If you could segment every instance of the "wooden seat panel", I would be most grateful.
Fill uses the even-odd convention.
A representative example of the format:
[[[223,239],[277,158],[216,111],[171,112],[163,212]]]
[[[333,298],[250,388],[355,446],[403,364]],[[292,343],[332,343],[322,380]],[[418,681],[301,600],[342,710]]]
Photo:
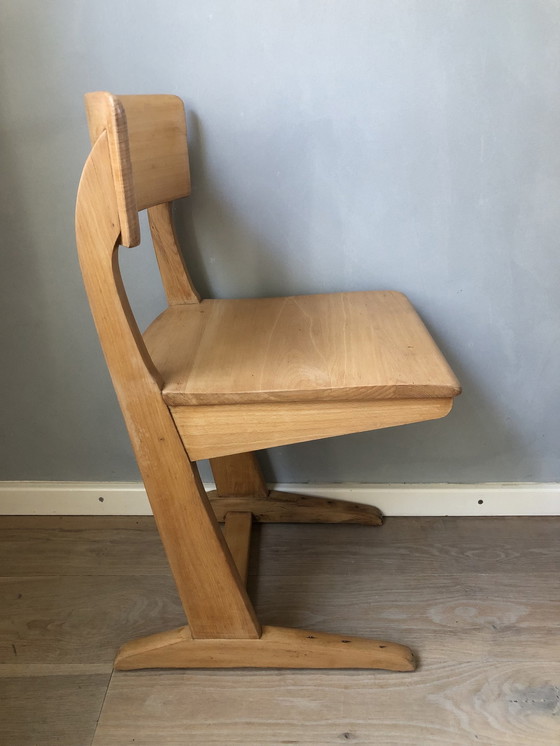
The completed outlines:
[[[238,300],[206,300],[199,304],[172,306],[155,320],[144,335],[146,346],[163,380],[163,397],[170,406],[275,402],[293,402],[429,398],[451,398],[460,393],[460,385],[414,308],[403,294],[391,291],[374,291]]]

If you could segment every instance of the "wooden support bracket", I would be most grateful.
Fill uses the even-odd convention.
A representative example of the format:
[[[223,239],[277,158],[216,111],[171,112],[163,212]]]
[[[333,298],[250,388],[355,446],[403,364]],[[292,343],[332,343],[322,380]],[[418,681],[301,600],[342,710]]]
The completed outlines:
[[[145,637],[125,644],[120,650],[115,661],[115,669],[126,670],[149,668],[281,668],[304,669],[382,669],[396,671],[413,671],[416,665],[413,654],[408,647],[396,643],[289,628],[263,626],[261,638],[253,640],[229,639],[194,639],[186,625],[178,629]]]
[[[382,526],[383,518],[380,509],[367,505],[343,501],[276,491],[272,490],[266,497],[240,496],[223,496],[214,491],[207,493],[218,522],[223,522],[227,514],[235,511],[250,512],[255,522],[270,523],[347,523],[374,526]]]

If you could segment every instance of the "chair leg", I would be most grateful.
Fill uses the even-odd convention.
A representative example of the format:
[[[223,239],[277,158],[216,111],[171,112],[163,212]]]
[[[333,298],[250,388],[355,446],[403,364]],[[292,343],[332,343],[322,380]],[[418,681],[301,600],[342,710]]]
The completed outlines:
[[[408,647],[391,642],[282,627],[262,627],[259,636],[252,639],[247,635],[218,634],[212,639],[200,636],[189,625],[180,628],[131,641],[121,647],[115,660],[115,668],[119,670],[154,668],[276,668],[309,669],[382,669],[396,671],[413,671],[416,665],[413,654]],[[318,520],[330,521],[326,512],[335,510],[338,520],[366,523],[377,517],[377,513],[358,513],[364,506],[351,506],[345,515],[337,502],[294,495],[268,492],[253,453],[211,460],[217,486],[213,506],[217,517],[225,520],[225,539],[241,580],[245,579],[252,520],[292,520],[311,522]]]
[[[249,556],[252,521],[252,514],[249,512],[230,512],[225,516],[224,537],[242,582],[246,584],[247,580]]]
[[[211,459],[210,463],[216,484],[216,490],[209,492],[208,496],[218,521],[222,523],[229,512],[250,512],[256,522],[314,523],[349,523],[376,526],[382,525],[383,521],[382,513],[376,507],[350,502],[277,491],[269,491],[254,453],[245,453]]]
[[[216,485],[216,495],[222,497],[235,496],[239,497],[248,496],[255,498],[263,498],[268,496],[269,491],[254,452],[248,452],[230,456],[218,457],[209,460]]]

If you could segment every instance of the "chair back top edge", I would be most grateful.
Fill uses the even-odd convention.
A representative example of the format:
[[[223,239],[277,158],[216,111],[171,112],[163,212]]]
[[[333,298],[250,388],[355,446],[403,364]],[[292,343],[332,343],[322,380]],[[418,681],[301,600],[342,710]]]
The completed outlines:
[[[138,212],[146,208],[172,201],[190,195],[190,176],[187,143],[186,119],[182,99],[172,95],[135,95],[117,96],[107,92],[95,92],[84,95],[91,143],[95,143],[103,131],[107,132],[121,232],[120,243],[125,246],[137,246],[140,242],[140,231]]]

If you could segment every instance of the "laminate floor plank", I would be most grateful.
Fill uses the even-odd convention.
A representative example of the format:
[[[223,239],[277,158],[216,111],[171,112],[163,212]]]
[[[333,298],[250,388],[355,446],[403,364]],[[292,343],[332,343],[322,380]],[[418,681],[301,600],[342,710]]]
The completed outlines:
[[[41,530],[55,531],[74,530],[84,531],[95,530],[128,530],[152,532],[155,530],[155,522],[153,516],[144,515],[140,516],[124,515],[40,515],[0,515],[0,530],[22,530],[26,531]],[[53,532],[52,539],[57,538]]]
[[[553,573],[511,576],[477,573],[469,575],[424,575],[410,576],[388,575],[353,578],[327,575],[278,578],[261,578],[251,591],[262,624],[296,627],[385,639],[409,645],[427,661],[445,660],[468,661],[474,658],[488,660],[560,660],[560,576]]]
[[[560,564],[560,518],[499,518],[390,518],[382,528],[338,525],[259,525],[255,531],[248,588],[263,623],[383,638],[409,644],[420,657],[420,668],[415,674],[388,674],[384,672],[196,671],[157,671],[113,674],[94,746],[192,744],[359,743],[420,746],[466,744],[537,746],[560,745],[560,594],[558,569]],[[152,517],[0,517],[0,743],[11,746],[47,744],[89,745],[109,678],[115,651],[126,640],[183,625],[184,618]]]
[[[557,540],[558,523],[548,517],[426,517],[412,518],[390,517],[381,528],[346,525],[272,524],[255,527],[250,574],[264,576],[299,574],[302,568],[320,567],[326,564],[331,575],[370,574],[372,567],[397,573],[456,573],[473,571],[515,573],[530,567],[531,571],[555,571],[560,564],[560,544]],[[168,573],[168,566],[152,516],[0,516],[0,573],[5,576],[54,575],[159,575]]]
[[[105,674],[110,675],[113,669],[113,665],[111,661],[110,663],[74,663],[58,664],[26,663],[0,664],[0,678],[33,677],[37,678],[44,676],[48,677],[57,676],[84,676],[98,674]]]
[[[557,571],[560,564],[559,520],[548,517],[421,517],[417,518],[389,517],[380,528],[343,524],[336,526],[295,524],[290,526],[275,524],[256,526],[253,544],[259,555],[258,572],[260,576],[297,575],[304,569],[327,567],[330,575],[369,574],[373,571],[410,574],[443,573],[501,572],[505,574],[525,572]],[[258,568],[255,555],[251,570],[254,575]]]
[[[557,573],[507,575],[499,574],[424,575],[360,574],[355,577],[331,575],[326,567],[298,577],[261,577],[248,585],[262,623],[395,640],[420,650],[425,660],[471,660],[473,655],[489,660],[560,660],[560,604]],[[163,576],[61,576],[33,578],[15,577],[0,579],[0,606],[4,611],[0,624],[0,664],[31,663],[110,663],[117,647],[127,640],[182,625],[185,621],[170,574]]]
[[[0,743],[6,746],[90,746],[109,681],[111,673],[70,675],[61,672],[57,675],[32,675],[0,676]]]
[[[0,573],[5,576],[82,575],[155,575],[168,573],[168,564],[152,517],[60,516],[2,516],[0,520]]]
[[[211,672],[197,671],[114,673],[92,746],[177,746],[207,744],[258,746],[266,744],[378,744],[382,746],[455,746],[471,744],[490,746],[557,746],[560,741],[560,663],[501,663],[490,667],[482,662],[431,664],[412,674],[389,674],[385,672],[333,672],[279,671]]]
[[[29,663],[112,663],[117,648],[126,640],[184,624],[185,620],[170,573],[163,576],[80,576],[20,577],[0,578],[0,664]]]

